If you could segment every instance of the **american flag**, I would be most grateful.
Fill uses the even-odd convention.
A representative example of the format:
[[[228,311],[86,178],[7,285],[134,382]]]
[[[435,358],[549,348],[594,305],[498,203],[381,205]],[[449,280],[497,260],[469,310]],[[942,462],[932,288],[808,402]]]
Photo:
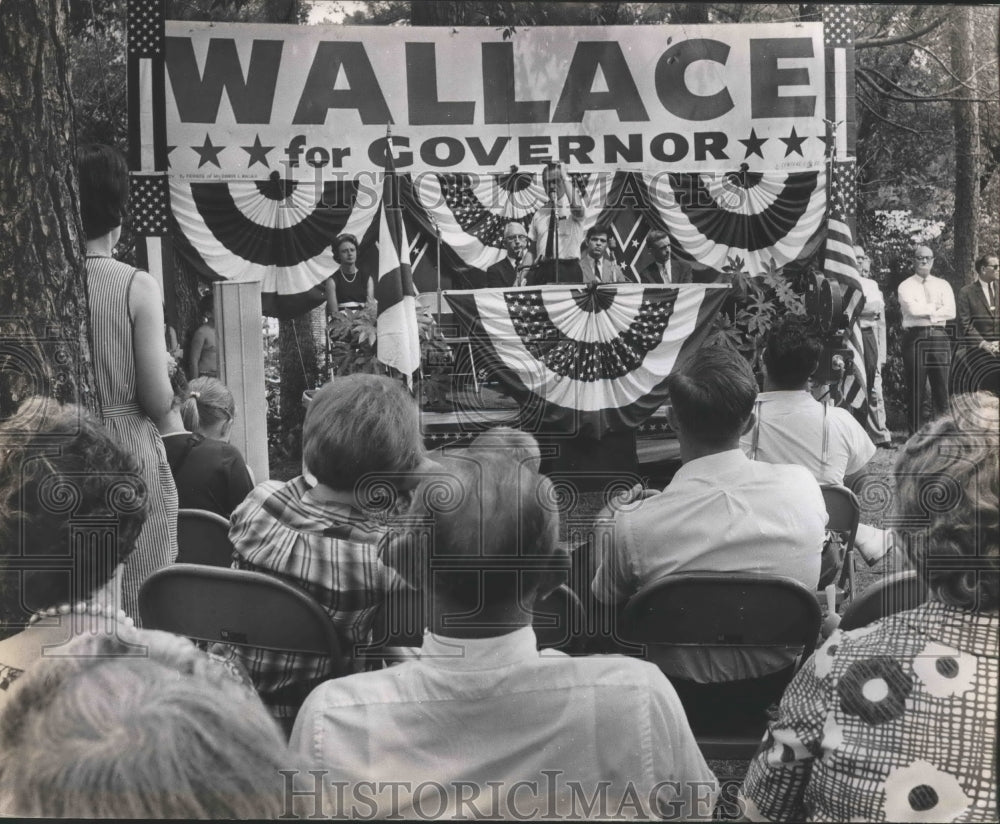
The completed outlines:
[[[855,212],[856,187],[855,182],[855,162],[833,161],[828,206],[827,229],[824,270],[827,276],[837,281],[844,288],[844,311],[849,321],[847,345],[853,356],[853,368],[844,381],[844,397],[851,407],[860,408],[867,402],[867,396],[861,331],[858,321],[864,305],[864,299],[860,277],[853,249],[854,243],[850,224]]]
[[[824,4],[823,9],[824,41],[825,46],[826,104],[828,131],[832,144],[827,147],[839,161],[854,155],[856,134],[856,106],[854,86],[855,53],[854,46],[854,8],[849,4]]]
[[[398,177],[395,172],[391,147],[384,179],[380,216],[378,276],[375,290],[378,309],[376,328],[378,361],[401,372],[411,386],[413,375],[420,366],[419,328],[416,312],[415,291],[412,278],[409,253],[410,248],[403,220]]]
[[[168,164],[166,138],[164,95],[165,19],[163,0],[128,0],[126,25],[127,45],[128,159],[131,172],[129,208],[137,238],[136,247],[137,265],[149,271],[160,284],[169,318],[175,316],[174,289],[165,288],[165,281],[169,282],[172,269],[172,249],[169,230],[170,199],[166,171]]]
[[[481,340],[489,371],[520,404],[523,415],[537,415],[537,420],[562,431],[600,438],[608,432],[635,429],[665,401],[667,376],[702,345],[729,286],[718,284],[685,285],[680,287],[592,284],[446,292],[445,297],[464,327]]]

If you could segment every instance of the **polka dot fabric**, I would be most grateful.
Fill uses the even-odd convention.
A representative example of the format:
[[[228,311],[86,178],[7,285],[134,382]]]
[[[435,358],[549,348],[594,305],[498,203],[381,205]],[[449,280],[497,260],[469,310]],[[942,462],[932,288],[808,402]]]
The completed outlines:
[[[997,820],[995,751],[996,745],[998,659],[998,615],[968,613],[935,601],[857,631],[835,632],[802,669],[785,693],[779,712],[747,774],[742,794],[756,820],[811,821],[987,822]]]

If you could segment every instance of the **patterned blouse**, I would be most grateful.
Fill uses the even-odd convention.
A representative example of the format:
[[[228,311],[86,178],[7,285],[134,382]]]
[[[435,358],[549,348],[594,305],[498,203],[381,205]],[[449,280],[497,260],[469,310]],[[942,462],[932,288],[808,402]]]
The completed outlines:
[[[998,669],[998,613],[972,613],[933,601],[855,631],[835,632],[798,673],[782,699],[778,715],[750,766],[741,792],[746,818],[757,821],[996,822],[996,740]]]

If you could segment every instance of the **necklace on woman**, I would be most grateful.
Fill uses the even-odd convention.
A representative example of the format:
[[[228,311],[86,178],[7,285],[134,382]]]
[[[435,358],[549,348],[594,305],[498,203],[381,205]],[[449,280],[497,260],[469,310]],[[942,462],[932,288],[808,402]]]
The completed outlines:
[[[36,612],[29,618],[29,624],[35,624],[45,619],[73,614],[107,618],[128,626],[134,626],[134,621],[121,609],[115,610],[112,606],[93,603],[80,602],[75,605],[66,603]]]
[[[358,269],[355,269],[351,278],[348,280],[347,274],[342,267],[340,272],[345,283],[352,284],[354,283],[357,277],[358,273]]]

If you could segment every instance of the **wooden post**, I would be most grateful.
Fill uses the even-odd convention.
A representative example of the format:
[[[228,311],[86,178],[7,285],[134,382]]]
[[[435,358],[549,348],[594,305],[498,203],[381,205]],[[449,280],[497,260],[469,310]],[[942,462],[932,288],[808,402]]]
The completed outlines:
[[[257,483],[270,479],[267,444],[266,409],[261,301],[261,286],[259,281],[240,282],[220,281],[214,284],[214,306],[220,377],[232,393],[236,404],[236,415],[231,432],[230,442],[241,451]]]

